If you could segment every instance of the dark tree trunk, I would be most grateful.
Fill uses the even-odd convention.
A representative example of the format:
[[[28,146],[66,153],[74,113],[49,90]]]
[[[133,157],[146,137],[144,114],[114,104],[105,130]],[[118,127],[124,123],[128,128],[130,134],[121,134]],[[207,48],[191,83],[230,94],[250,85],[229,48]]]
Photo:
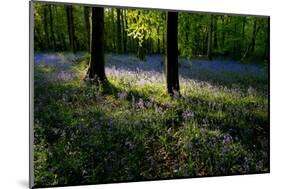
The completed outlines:
[[[121,38],[122,40],[121,35],[121,28],[120,13],[120,9],[116,9],[117,11],[117,52],[118,54],[122,53]]]
[[[165,54],[165,31],[163,31],[162,40],[162,53]]]
[[[157,32],[157,36],[158,34],[157,41],[157,53],[160,54],[160,29],[158,25]]]
[[[233,45],[233,50],[232,55],[233,53],[234,58],[237,58],[237,44],[236,40],[237,36],[237,25],[235,22],[234,27],[234,35],[235,41]]]
[[[105,69],[104,50],[104,8],[98,7],[92,7],[92,23],[91,44],[91,54],[90,65],[88,73],[88,77],[96,82],[102,82],[106,81]]]
[[[52,9],[52,5],[48,5],[49,12],[50,18],[50,25],[51,39],[53,45],[52,46],[52,50],[54,50],[55,52],[56,48],[56,41],[54,33],[53,24],[53,16]]]
[[[167,27],[166,34],[166,56],[165,60],[166,68],[167,90],[170,95],[174,95],[176,91],[178,94],[179,92],[179,86],[178,65],[178,41],[177,37],[178,31],[178,13],[176,12],[167,12],[166,27]]]
[[[225,32],[226,34],[225,29],[225,25],[226,27],[224,16],[222,16],[222,24],[223,28],[222,33],[222,38],[221,47],[224,51],[225,39]]]
[[[128,25],[127,21],[127,17],[126,10],[124,10],[124,53],[127,53],[127,37],[128,33],[127,35],[127,30],[126,30]]]
[[[69,38],[70,49],[72,52],[76,52],[75,35],[74,25],[73,16],[73,9],[72,5],[66,5],[67,22]]]
[[[245,49],[245,29],[246,21],[246,17],[244,17],[242,21],[242,32],[241,41],[240,56],[242,55],[242,53]],[[239,58],[241,59],[241,57]]]
[[[44,31],[45,35],[44,38],[46,42],[45,46],[45,50],[46,50],[48,51],[50,47],[49,31],[48,28],[48,18],[47,20],[48,16],[48,12],[46,11],[48,11],[46,6],[44,6],[43,11],[43,19]]]
[[[122,34],[123,40],[123,53],[126,53],[127,51],[127,33],[126,29],[127,25],[126,16],[126,10],[122,10],[121,18],[122,22],[122,26],[123,36]]]
[[[165,39],[166,35],[165,37],[165,31],[166,33],[165,29],[163,29],[162,42],[162,53],[165,54],[165,49],[166,51],[165,47],[166,49],[165,42],[166,42]],[[162,15],[162,19],[165,20],[166,19],[166,15],[164,12]]]
[[[190,16],[187,17],[187,22],[185,34],[185,44],[186,48],[189,48],[189,38],[190,24]]]
[[[90,8],[88,7],[84,7],[84,15],[86,30],[86,34],[87,40],[86,39],[87,44],[86,47],[89,52],[90,52],[90,19],[89,21],[90,17]]]
[[[40,51],[44,49],[44,44],[42,38],[41,33],[38,27],[34,27],[35,30],[34,35],[34,39],[35,37],[34,41],[36,46],[35,49],[37,51],[39,50]]]
[[[208,33],[208,37],[207,50],[207,55],[209,60],[212,60],[212,41],[213,25],[213,16],[211,15],[209,19]]]
[[[112,7],[110,13],[112,14],[110,15],[112,24],[112,31],[111,33],[112,37],[111,35],[112,39],[111,37],[112,41],[112,52],[116,52],[116,34],[115,36],[116,32],[115,25],[114,14],[114,10]]]
[[[268,18],[267,23],[267,30],[265,45],[266,43],[265,50],[265,54],[264,52],[265,56],[265,60],[267,61],[268,64],[270,60],[270,18]]]
[[[255,18],[254,20],[252,34],[251,45],[251,49],[250,50],[251,54],[254,54],[255,48],[256,37],[257,31],[257,19]]]
[[[141,60],[144,60],[145,58],[145,50],[144,46],[145,44],[145,40],[142,44],[142,46],[140,46],[138,45],[137,57]]]
[[[214,20],[213,26],[214,28],[214,32],[213,30],[214,34],[214,49],[217,50],[218,48],[218,42],[217,27],[217,18],[215,15]]]
[[[64,33],[60,33],[60,40],[61,48],[60,46],[61,50],[61,51],[65,51],[67,49],[65,40],[65,36]]]

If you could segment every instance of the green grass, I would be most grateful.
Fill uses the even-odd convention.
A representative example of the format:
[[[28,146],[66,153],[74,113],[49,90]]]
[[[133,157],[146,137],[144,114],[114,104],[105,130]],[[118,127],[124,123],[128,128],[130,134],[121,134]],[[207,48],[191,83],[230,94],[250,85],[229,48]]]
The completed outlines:
[[[95,86],[82,80],[86,63],[82,61],[70,69],[79,75],[71,80],[53,82],[49,76],[58,72],[53,66],[35,66],[35,144],[35,186],[68,185],[102,183],[108,182],[187,177],[237,174],[263,172],[268,172],[268,134],[269,121],[268,114],[268,100],[265,96],[254,93],[244,93],[221,88],[213,89],[206,86],[200,86],[195,84],[181,85],[181,97],[171,98],[166,92],[165,83],[159,83],[140,86],[132,84],[129,77],[122,77],[108,76],[109,83],[102,86]]]

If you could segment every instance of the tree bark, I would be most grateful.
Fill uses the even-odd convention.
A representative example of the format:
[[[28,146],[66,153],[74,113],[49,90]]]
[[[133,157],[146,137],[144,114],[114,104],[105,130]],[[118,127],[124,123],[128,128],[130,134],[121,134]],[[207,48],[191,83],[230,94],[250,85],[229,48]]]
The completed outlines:
[[[167,27],[166,34],[166,56],[165,61],[166,69],[167,89],[168,93],[171,95],[175,95],[175,93],[179,93],[179,89],[180,89],[179,85],[178,68],[178,40],[177,36],[178,32],[178,13],[176,12],[167,12],[166,27]]]
[[[96,82],[103,82],[107,80],[106,77],[105,73],[104,46],[104,8],[98,7],[92,7],[92,23],[91,44],[91,54],[89,72],[88,70],[89,75],[88,75],[90,79]]]

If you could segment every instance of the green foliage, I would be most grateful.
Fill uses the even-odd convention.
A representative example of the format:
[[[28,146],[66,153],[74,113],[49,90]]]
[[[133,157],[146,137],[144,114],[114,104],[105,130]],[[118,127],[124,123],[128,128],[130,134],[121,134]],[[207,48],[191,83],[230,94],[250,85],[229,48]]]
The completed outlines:
[[[122,51],[132,53],[138,53],[138,56],[143,59],[146,53],[165,53],[165,40],[166,20],[165,11],[155,10],[127,9],[120,9],[120,13],[121,39],[117,35],[117,27],[118,21],[116,8],[105,8],[105,15],[104,19],[105,31],[105,50],[108,52],[121,52],[117,45],[119,40],[121,40]],[[222,56],[243,61],[268,61],[269,57],[268,49],[269,49],[268,39],[269,35],[268,18],[264,17],[219,15],[213,14],[212,43],[212,55],[218,58]],[[69,41],[67,19],[65,7],[61,5],[53,5],[41,3],[35,3],[35,51],[68,51]],[[205,57],[207,54],[207,50],[209,15],[200,13],[193,13],[179,12],[178,35],[178,41],[179,55],[187,58],[198,57]],[[75,36],[75,43],[79,51],[86,51],[88,42],[84,13],[84,6],[73,6],[73,17]],[[54,39],[52,39],[52,34],[51,23],[53,24],[53,31]],[[51,12],[53,18],[51,22]]]
[[[159,29],[164,30],[164,25],[165,21],[163,20],[163,16],[164,12],[158,11],[138,10],[129,10],[128,13],[128,26],[127,30],[128,32],[128,36],[130,36],[138,40],[138,46],[142,46],[143,42],[148,39],[150,38],[156,41],[157,39],[161,37],[158,32]]]

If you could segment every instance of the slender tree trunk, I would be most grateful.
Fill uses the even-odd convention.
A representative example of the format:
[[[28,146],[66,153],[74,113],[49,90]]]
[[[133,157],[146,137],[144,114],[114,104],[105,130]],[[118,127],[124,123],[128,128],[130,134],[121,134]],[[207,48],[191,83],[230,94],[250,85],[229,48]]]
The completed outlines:
[[[34,38],[35,38],[34,40],[35,44],[33,45],[36,45],[35,50],[38,51],[38,50],[40,51],[44,49],[44,45],[41,34],[40,29],[38,27],[34,27],[35,32],[34,33]]]
[[[88,77],[96,82],[103,82],[107,80],[106,78],[105,71],[104,49],[104,8],[98,7],[92,7],[92,23],[91,44],[91,54],[90,65],[88,73]]]
[[[86,36],[87,40],[86,41],[87,43],[86,47],[89,52],[90,52],[90,8],[88,7],[84,7],[84,17],[86,29]]]
[[[51,39],[53,46],[52,44],[52,48],[55,52],[56,48],[56,39],[54,34],[53,23],[53,18],[52,5],[48,5],[49,12],[50,18],[50,25]]]
[[[225,23],[225,19],[223,15],[222,17],[222,24],[223,28],[222,33],[222,38],[221,49],[225,50],[224,49],[225,41],[225,32],[226,34],[225,29],[226,24]]]
[[[137,56],[140,60],[144,60],[145,58],[145,51],[144,46],[146,42],[147,41],[143,41],[142,46],[137,45],[138,47]]]
[[[165,31],[163,31],[162,38],[162,51],[163,49],[162,53],[165,54]]]
[[[246,21],[246,17],[244,17],[242,21],[242,33],[241,40],[240,44],[241,43],[240,47],[240,51],[239,54],[241,60],[242,53],[245,49],[245,39],[246,41],[245,36],[245,29]]]
[[[186,37],[185,42],[185,47],[188,48],[189,48],[189,39],[190,25],[190,16],[187,17],[187,22],[185,34],[185,39]]]
[[[114,14],[114,10],[112,7],[111,9],[110,13],[111,11],[111,15],[112,29],[112,33],[111,31],[112,39],[111,37],[112,41],[112,52],[116,52],[116,36],[115,38],[116,34],[115,36],[116,32],[115,25]]]
[[[123,45],[123,53],[126,53],[127,51],[127,33],[126,29],[127,25],[126,16],[126,11],[124,8],[121,13],[122,27],[122,33],[123,31],[122,35],[123,41],[122,39]]]
[[[63,34],[61,31],[60,36],[60,41],[61,47],[61,51],[63,51],[67,50],[65,38],[64,32]]]
[[[124,40],[123,38],[124,46],[123,44],[124,48],[124,53],[127,53],[127,29],[126,31],[127,27],[127,23],[128,25],[127,20],[127,16],[125,8],[123,11],[124,15],[123,14],[124,19],[123,23],[124,27],[123,29],[124,33],[123,32]]]
[[[212,60],[212,41],[213,25],[213,16],[211,15],[209,19],[208,34],[208,38],[207,51],[207,55],[209,60]]]
[[[157,53],[160,54],[160,29],[158,25],[157,32],[157,37],[158,35],[157,40]]]
[[[254,54],[255,48],[256,37],[257,31],[257,20],[255,17],[253,24],[252,36],[251,43],[251,49],[250,50],[251,54]]]
[[[213,21],[214,21],[213,25],[214,29],[213,34],[214,32],[214,46],[213,46],[216,51],[218,48],[218,38],[217,31],[218,33],[217,28],[217,17],[215,16]]]
[[[48,22],[48,13],[47,6],[44,6],[43,11],[43,19],[44,31],[45,35],[44,37],[46,42],[45,46],[45,50],[48,50],[46,51],[50,50],[50,41],[49,37]]]
[[[117,36],[117,53],[120,54],[122,53],[121,38],[122,40],[121,35],[121,28],[120,13],[120,9],[116,9],[117,13],[117,34],[116,32]]]
[[[166,46],[165,47],[166,41],[165,37],[166,39],[166,33],[165,35],[166,30],[164,29],[163,28],[162,41],[162,53],[165,54]],[[162,15],[162,19],[164,20],[168,19],[166,17],[166,15],[164,12]]]
[[[179,93],[179,89],[180,89],[179,85],[178,66],[178,40],[177,36],[178,32],[178,13],[176,12],[167,12],[166,23],[167,21],[166,28],[167,26],[166,35],[166,56],[165,60],[166,68],[167,90],[170,95],[174,95],[175,93]]]
[[[74,27],[73,14],[73,9],[72,5],[66,5],[67,22],[68,28],[69,39],[70,49],[72,52],[76,52],[76,49],[75,38],[76,40]]]
[[[235,41],[233,45],[233,54],[234,58],[237,58],[237,45],[238,45],[236,41]],[[237,30],[237,25],[235,22],[234,27],[234,37],[236,40]]]
[[[268,18],[266,26],[267,26],[266,38],[265,45],[266,43],[265,48],[265,54],[264,52],[265,56],[265,60],[267,61],[268,64],[270,60],[270,19]]]

